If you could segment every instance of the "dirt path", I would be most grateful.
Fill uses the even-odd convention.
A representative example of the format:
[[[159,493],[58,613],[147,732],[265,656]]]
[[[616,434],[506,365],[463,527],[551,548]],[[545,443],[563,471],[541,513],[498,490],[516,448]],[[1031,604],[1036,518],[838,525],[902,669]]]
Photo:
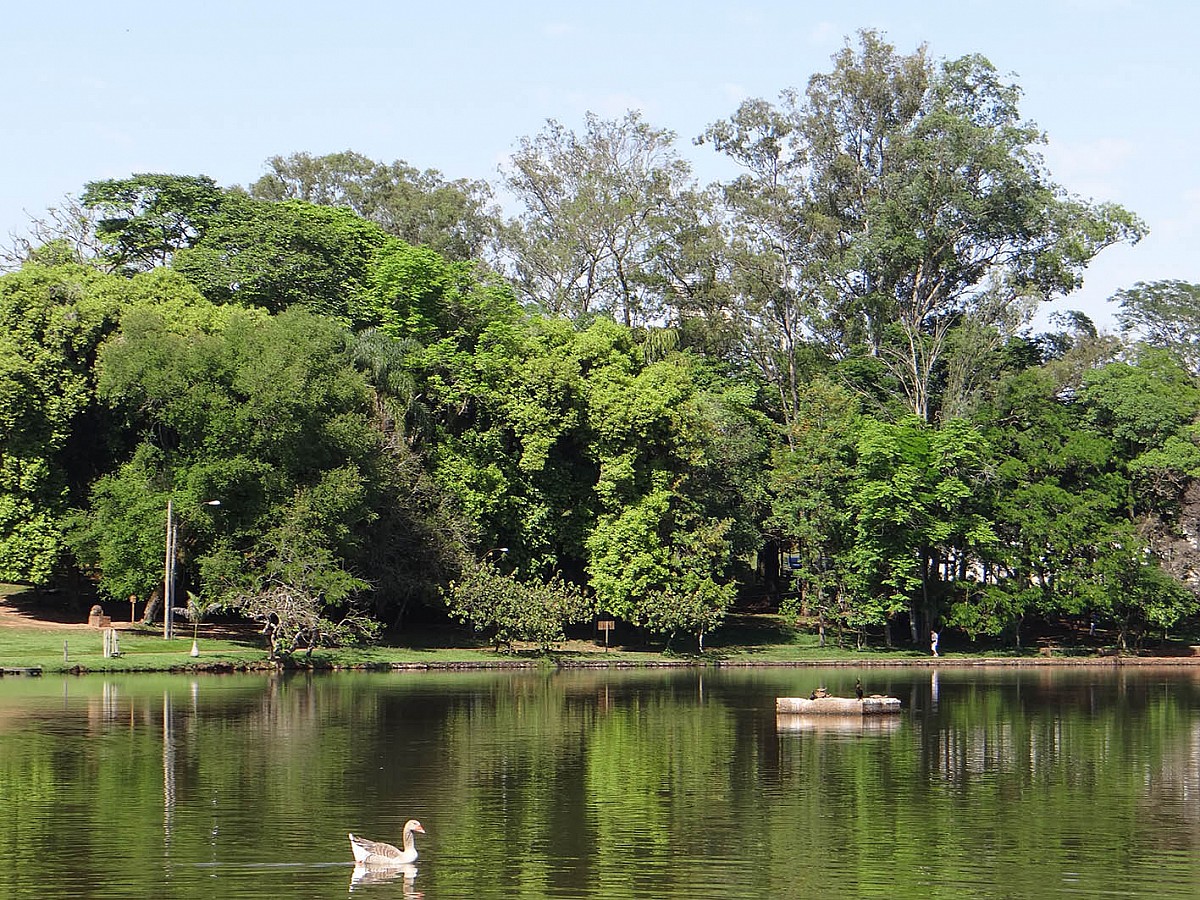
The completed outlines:
[[[40,602],[29,593],[7,594],[0,592],[0,631],[6,628],[17,628],[29,630],[98,630],[86,623],[86,611],[79,614]],[[258,626],[251,623],[206,623],[199,625],[198,633],[201,638],[213,638],[254,643],[261,641]],[[110,625],[120,631],[140,626],[140,621],[130,622],[128,604],[110,603],[102,605],[106,614],[114,618]],[[190,621],[176,621],[176,634],[180,637],[189,637],[193,634]],[[162,625],[150,626],[160,630]],[[139,616],[142,611],[140,604],[138,610]]]
[[[89,629],[86,611],[78,613],[46,603],[31,592],[7,593],[0,592],[0,628],[15,627],[38,630]],[[119,629],[129,628],[131,624],[128,620],[129,610],[127,605],[118,612],[118,604],[109,604],[105,609],[106,614],[113,616],[112,626]]]
[[[42,617],[27,607],[12,602],[9,597],[0,598],[0,628],[17,627],[36,630],[60,630],[66,628],[73,629],[77,628],[82,629],[88,628],[86,622],[82,623],[55,620]]]

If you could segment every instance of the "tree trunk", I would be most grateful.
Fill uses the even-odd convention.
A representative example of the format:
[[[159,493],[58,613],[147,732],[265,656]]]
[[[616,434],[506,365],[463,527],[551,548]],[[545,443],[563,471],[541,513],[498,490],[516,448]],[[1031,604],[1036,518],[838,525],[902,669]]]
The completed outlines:
[[[143,616],[141,622],[144,626],[158,623],[158,614],[162,607],[162,594],[160,588],[155,588],[150,595],[143,610]]]

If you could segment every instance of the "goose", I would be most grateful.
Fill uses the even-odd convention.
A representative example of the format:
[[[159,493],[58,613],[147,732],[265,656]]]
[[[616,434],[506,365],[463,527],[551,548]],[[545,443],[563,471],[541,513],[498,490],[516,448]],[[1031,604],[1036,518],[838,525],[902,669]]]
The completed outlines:
[[[403,829],[403,850],[387,843],[368,840],[350,833],[349,839],[356,864],[380,866],[403,866],[413,863],[418,857],[413,836],[414,832],[425,834],[425,830],[418,820],[413,819],[406,822]]]

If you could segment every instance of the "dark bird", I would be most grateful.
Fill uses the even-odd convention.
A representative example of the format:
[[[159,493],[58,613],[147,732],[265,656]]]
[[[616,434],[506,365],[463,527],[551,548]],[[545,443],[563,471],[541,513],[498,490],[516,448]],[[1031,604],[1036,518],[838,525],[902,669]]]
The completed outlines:
[[[864,693],[862,685],[860,679],[856,679],[855,688],[855,695],[857,699],[863,699]]]

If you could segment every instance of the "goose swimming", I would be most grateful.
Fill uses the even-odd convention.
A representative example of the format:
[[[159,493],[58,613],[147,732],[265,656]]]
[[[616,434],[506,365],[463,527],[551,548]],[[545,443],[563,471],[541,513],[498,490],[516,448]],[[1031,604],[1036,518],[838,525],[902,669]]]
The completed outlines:
[[[414,833],[425,833],[425,829],[418,820],[413,819],[406,822],[403,829],[403,850],[387,843],[368,840],[350,833],[349,838],[356,863],[371,866],[403,866],[413,863],[417,858],[418,854],[415,846]]]

